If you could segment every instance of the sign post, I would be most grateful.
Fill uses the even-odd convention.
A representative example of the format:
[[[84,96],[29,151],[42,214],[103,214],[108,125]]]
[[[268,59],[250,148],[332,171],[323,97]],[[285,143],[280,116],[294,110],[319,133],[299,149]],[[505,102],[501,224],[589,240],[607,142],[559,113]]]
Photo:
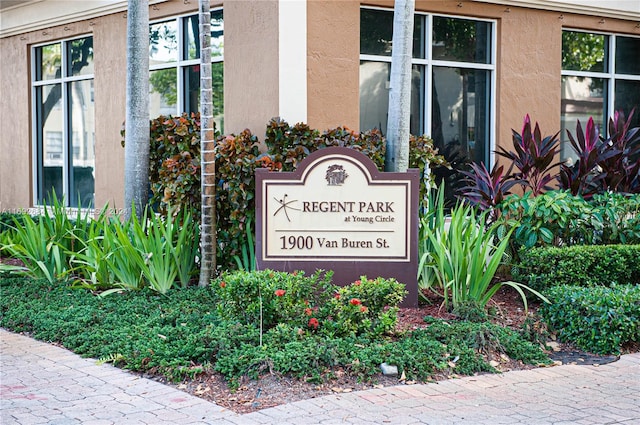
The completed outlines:
[[[418,299],[417,280],[417,250],[419,171],[414,169],[404,173],[380,172],[368,157],[350,148],[331,147],[316,151],[303,160],[295,172],[271,172],[265,169],[256,169],[256,244],[256,258],[259,269],[270,269],[286,271],[303,270],[309,275],[319,269],[334,271],[334,282],[343,285],[353,282],[361,276],[395,278],[406,285],[408,294],[402,305],[417,306]]]

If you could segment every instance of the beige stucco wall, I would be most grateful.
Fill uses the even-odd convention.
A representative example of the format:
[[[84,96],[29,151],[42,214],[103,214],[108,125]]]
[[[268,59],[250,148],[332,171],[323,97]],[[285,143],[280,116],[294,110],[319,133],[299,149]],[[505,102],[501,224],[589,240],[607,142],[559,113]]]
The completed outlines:
[[[340,126],[345,126],[356,130],[359,126],[359,21],[360,5],[355,1],[312,0],[308,2],[307,15],[307,62],[308,84],[307,89],[308,123],[311,127],[323,130]]]
[[[43,29],[0,39],[0,82],[2,129],[0,133],[0,210],[33,206],[32,177],[30,75],[30,45],[93,33],[95,53],[96,161],[96,206],[107,203],[116,208],[123,207],[124,150],[120,144],[120,131],[125,115],[126,23],[124,11],[96,18]],[[416,0],[416,10],[451,15],[495,19],[497,31],[496,139],[498,144],[507,147],[511,144],[511,128],[520,129],[525,113],[539,123],[544,134],[554,134],[560,127],[561,28],[575,28],[596,31],[640,35],[637,22],[551,11],[535,10],[469,1],[447,0]],[[262,141],[266,124],[271,117],[278,115],[279,74],[278,1],[227,0],[224,4],[225,32],[225,133],[237,132],[249,127]],[[355,130],[359,127],[359,2],[350,0],[309,0],[307,4],[307,121],[312,127],[323,129],[345,125]],[[197,12],[197,1],[172,0],[150,7],[150,19]],[[366,5],[393,7],[393,1],[367,0]],[[211,1],[213,7],[222,3]]]
[[[112,209],[122,208],[124,203],[124,149],[121,144],[121,137],[120,132],[125,119],[126,85],[126,19],[124,13],[118,13],[101,18],[95,22],[92,28],[94,33],[94,62],[95,122],[95,152],[96,156],[95,177],[95,204],[98,208],[108,204]]]
[[[271,118],[278,115],[278,83],[279,79],[278,60],[278,0],[250,1],[236,0],[224,2],[225,47],[224,62],[225,85],[224,89],[225,133],[239,133],[247,127],[262,140],[265,133],[266,125]]]
[[[29,62],[28,55],[28,44],[33,35],[28,34],[22,37],[0,38],[0,95],[2,100],[0,104],[0,117],[2,117],[2,127],[0,131],[0,211],[30,206],[31,170],[29,165],[31,161],[30,151],[31,145],[29,137],[29,77],[27,71]]]

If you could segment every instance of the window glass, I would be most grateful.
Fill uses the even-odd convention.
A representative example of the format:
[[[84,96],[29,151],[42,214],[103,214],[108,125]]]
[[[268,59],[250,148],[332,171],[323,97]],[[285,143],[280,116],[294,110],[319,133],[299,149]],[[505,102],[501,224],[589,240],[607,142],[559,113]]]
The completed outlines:
[[[198,15],[194,15],[184,19],[183,23],[184,33],[185,31],[184,41],[185,45],[184,50],[184,59],[196,59],[200,57],[199,21]]]
[[[224,35],[223,14],[222,10],[211,11],[211,54],[212,58],[223,56],[224,52]]]
[[[176,67],[150,71],[150,101],[149,106],[150,112],[150,116],[155,118],[161,115],[176,115],[178,97],[177,90],[177,69],[176,71]]]
[[[200,108],[200,60],[199,15],[189,15],[150,25],[150,118],[155,118],[161,115],[170,115],[174,116],[184,113],[198,113]],[[212,80],[215,120],[219,131],[223,132],[223,92],[223,55],[224,51],[223,18],[223,10],[213,10],[211,14],[211,40]]]
[[[388,113],[390,62],[361,61],[360,68],[360,126],[364,129],[371,129],[376,128],[386,135]],[[424,66],[413,65],[412,70],[412,78],[410,124],[410,132],[417,135],[422,134],[424,110],[424,92],[423,88],[424,72]]]
[[[388,11],[380,10],[361,9],[361,27],[360,44],[361,54],[366,54],[387,56],[391,56],[391,47],[393,31],[393,14]]]
[[[640,38],[616,36],[616,57],[615,61],[616,69],[616,73],[638,75],[640,75]]]
[[[413,49],[413,58],[419,58],[424,59],[426,54],[425,37],[426,21],[426,17],[423,15],[416,15],[414,22]]]
[[[573,160],[575,155],[568,141],[567,130],[575,134],[578,119],[584,125],[591,116],[599,127],[601,134],[606,137],[608,129],[607,120],[616,112],[621,111],[628,116],[632,110],[640,106],[640,63],[637,59],[640,54],[640,38],[617,35],[592,34],[579,31],[563,30],[562,70],[561,139],[561,159]],[[640,126],[640,114],[635,114],[630,125]],[[609,44],[615,44],[615,55],[609,54],[608,48]],[[584,74],[589,71],[588,77]]]
[[[80,39],[74,40],[66,44],[67,48],[67,75],[72,76],[94,74],[93,54],[93,37],[87,37]]]
[[[94,147],[94,104],[91,94],[93,87],[93,80],[73,81],[68,86],[68,98],[70,102],[69,126],[72,136],[72,160],[73,170],[70,184],[71,190],[69,194],[71,205],[75,206],[79,204],[83,207],[93,207],[95,158]]]
[[[393,31],[393,14],[386,10],[379,10],[361,9],[361,32],[360,36],[361,54],[391,56]],[[426,20],[424,15],[416,15],[414,21],[413,48],[413,56],[417,58],[425,58],[425,47],[424,30],[426,26]]]
[[[200,55],[199,22],[198,14],[184,18],[183,22],[185,47],[184,48],[184,59],[198,59]],[[210,23],[211,27],[211,57],[217,57],[222,56],[224,44],[222,10],[211,11],[211,19]]]
[[[150,61],[150,65],[175,62],[178,60],[178,45],[177,22],[174,20],[150,25],[150,43],[149,47]]]
[[[183,72],[184,92],[186,96],[186,111],[199,111],[200,93],[200,65],[191,65],[183,68]]]
[[[93,78],[94,67],[93,58],[93,38],[89,37],[67,40],[44,46],[34,47],[33,52],[35,74],[32,82],[35,122],[33,135],[35,144],[34,161],[36,171],[35,194],[35,202],[39,205],[51,202],[54,192],[60,204],[93,208],[95,156],[94,151],[95,117]],[[55,85],[50,81],[55,79]]]
[[[567,130],[569,130],[574,136],[578,119],[584,129],[589,117],[593,117],[595,124],[599,126],[600,130],[604,128],[606,116],[606,100],[607,96],[606,89],[606,80],[601,78],[590,78],[570,76],[563,76],[561,82],[562,97],[561,108],[561,135],[561,158],[567,159],[576,157],[568,141]]]
[[[389,85],[390,63],[385,62],[361,61],[360,66],[360,125],[361,129],[366,130],[376,128],[386,134],[389,93]]]
[[[38,158],[37,162],[39,179],[37,200],[39,204],[50,203],[54,190],[58,200],[62,201],[65,192],[63,188],[63,167],[64,163],[63,146],[63,117],[59,108],[55,108],[55,105],[60,104],[62,97],[61,84],[55,84],[36,87],[36,114],[38,119],[37,123],[36,136],[38,144]]]
[[[224,132],[224,92],[223,88],[224,74],[224,66],[223,62],[214,62],[212,65],[212,86],[213,108],[213,115],[217,131]]]
[[[433,17],[433,60],[439,60],[456,61],[489,64],[491,59],[490,43],[491,37],[491,25],[486,22],[444,17]]]
[[[563,31],[562,38],[562,68],[565,70],[580,71],[603,72],[608,72],[607,60],[607,55],[608,37],[600,34],[593,34],[575,31]]]
[[[630,126],[631,128],[636,127],[640,127],[640,81],[634,80],[617,80],[615,87],[615,110],[618,111],[622,110],[628,116],[635,107],[635,111]]]
[[[490,80],[488,71],[446,67],[434,67],[433,72],[432,123],[431,134],[435,144],[446,156],[478,162],[487,162],[489,127],[489,98]]]
[[[39,47],[35,49],[36,63],[35,70],[36,68],[36,80],[38,81],[56,79],[61,77],[61,47],[60,43]]]

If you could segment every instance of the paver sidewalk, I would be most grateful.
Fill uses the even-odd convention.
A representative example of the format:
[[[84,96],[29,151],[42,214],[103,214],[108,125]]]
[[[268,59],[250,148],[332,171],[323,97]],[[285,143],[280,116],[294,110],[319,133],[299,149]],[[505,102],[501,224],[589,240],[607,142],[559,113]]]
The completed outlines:
[[[625,355],[617,362],[599,366],[562,366],[464,378],[423,385],[404,385],[329,396],[292,403],[241,416],[216,405],[154,381],[141,378],[108,365],[97,365],[95,360],[84,359],[66,350],[0,329],[0,424],[5,425],[22,424],[277,424],[611,424],[640,424],[640,354]]]

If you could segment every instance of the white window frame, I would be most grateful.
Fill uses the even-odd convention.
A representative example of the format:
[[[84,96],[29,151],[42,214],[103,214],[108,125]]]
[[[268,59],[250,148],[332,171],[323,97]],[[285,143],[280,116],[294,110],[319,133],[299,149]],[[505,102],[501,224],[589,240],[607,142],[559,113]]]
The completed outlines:
[[[70,170],[73,153],[70,147],[69,137],[73,135],[70,127],[69,113],[70,115],[68,92],[67,88],[70,83],[81,81],[94,80],[94,73],[71,76],[66,76],[68,64],[67,59],[67,44],[77,40],[94,36],[90,33],[66,39],[51,41],[31,45],[31,105],[32,163],[32,203],[35,207],[42,207],[38,200],[39,190],[39,172],[40,165],[38,160],[40,156],[44,156],[44,146],[46,139],[43,129],[39,129],[40,119],[36,103],[38,87],[52,86],[57,84],[61,84],[62,126],[62,183],[64,200],[67,207],[70,201],[70,180],[69,176]],[[37,71],[36,66],[36,49],[53,44],[61,44],[61,74],[60,78],[36,80]],[[38,135],[40,130],[43,130],[42,142],[43,146],[39,148]]]
[[[431,107],[433,94],[431,82],[433,73],[433,67],[446,67],[463,68],[490,71],[490,82],[491,86],[488,94],[490,98],[489,121],[489,134],[487,152],[489,163],[486,167],[491,168],[495,162],[496,136],[496,115],[497,71],[497,19],[483,19],[466,16],[415,11],[415,15],[425,15],[424,41],[425,59],[412,57],[411,64],[425,66],[425,75],[423,83],[424,96],[423,115],[422,122],[424,126],[422,132],[430,136],[432,125]],[[438,60],[432,59],[433,49],[433,17],[441,17],[485,22],[491,24],[491,48],[489,64],[465,62]],[[359,61],[385,62],[391,63],[391,56],[360,54]],[[362,6],[361,9],[387,11],[393,13],[392,9],[381,7]]]

